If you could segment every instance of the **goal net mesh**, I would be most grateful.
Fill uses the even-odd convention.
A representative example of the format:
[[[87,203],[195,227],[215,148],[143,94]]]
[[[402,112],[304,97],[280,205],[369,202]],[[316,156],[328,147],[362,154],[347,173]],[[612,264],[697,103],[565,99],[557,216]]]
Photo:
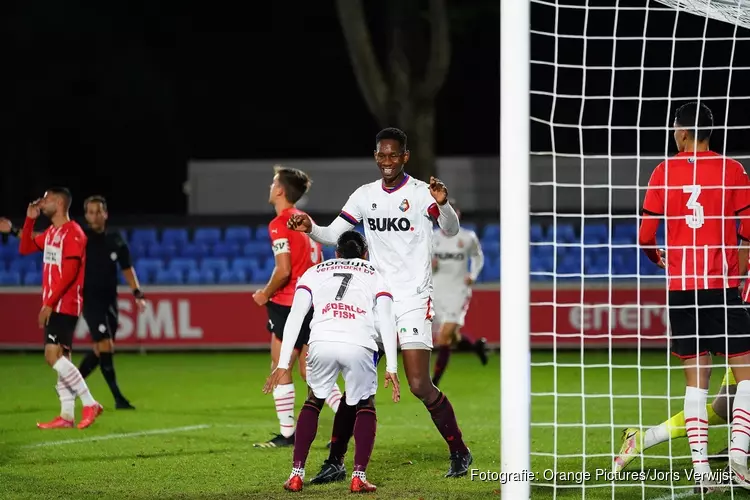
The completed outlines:
[[[712,109],[715,125],[711,141],[712,149],[749,165],[746,154],[750,148],[750,1],[666,0],[659,2],[640,0],[531,0],[531,281],[531,302],[532,390],[531,444],[532,498],[681,498],[689,496],[693,486],[686,473],[693,469],[687,439],[674,439],[647,450],[618,476],[612,475],[612,460],[620,449],[622,429],[653,427],[682,410],[685,388],[681,364],[669,354],[665,273],[647,259],[637,244],[640,210],[650,174],[659,163],[677,152],[671,134],[676,107],[697,100]],[[710,429],[709,454],[727,448],[727,426],[716,425]],[[716,358],[708,401],[717,393],[724,368]],[[664,241],[663,227],[656,239]]]

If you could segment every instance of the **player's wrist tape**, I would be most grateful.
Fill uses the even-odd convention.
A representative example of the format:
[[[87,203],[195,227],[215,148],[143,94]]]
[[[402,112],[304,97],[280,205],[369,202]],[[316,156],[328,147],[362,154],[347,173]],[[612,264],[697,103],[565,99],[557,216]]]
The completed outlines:
[[[145,297],[144,293],[139,289],[137,288],[133,290],[133,296],[137,299],[144,299]]]

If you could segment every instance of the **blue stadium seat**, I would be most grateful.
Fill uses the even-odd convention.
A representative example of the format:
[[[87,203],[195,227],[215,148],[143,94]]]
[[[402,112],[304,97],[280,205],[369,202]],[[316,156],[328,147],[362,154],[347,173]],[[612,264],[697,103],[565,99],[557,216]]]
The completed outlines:
[[[530,228],[530,242],[540,242],[544,241],[545,232],[542,226],[538,224],[532,224]]]
[[[215,283],[215,275],[213,271],[202,271],[198,269],[193,269],[187,272],[185,283],[188,285],[209,285]]]
[[[23,282],[24,286],[40,286],[42,283],[42,276],[41,272],[35,271],[29,271],[24,274]]]
[[[161,285],[179,285],[184,283],[183,276],[181,272],[172,270],[161,270],[156,273],[154,283]]]
[[[491,240],[500,241],[500,226],[497,224],[486,224],[482,232],[482,240]]]
[[[10,262],[8,267],[8,271],[14,272],[18,272],[19,274],[23,274],[30,271],[35,271],[37,268],[37,264],[36,259],[23,256],[24,257],[19,257]]]
[[[137,228],[132,230],[130,237],[130,244],[142,244],[146,245],[158,242],[158,234],[156,228]]]
[[[234,259],[231,265],[231,270],[238,271],[243,271],[247,276],[252,276],[253,270],[257,268],[257,260],[252,258],[246,257],[240,257]]]
[[[252,278],[254,282],[259,283],[267,282],[271,275],[273,271],[275,265],[275,261],[273,257],[271,257],[264,260],[260,260],[257,264],[255,268],[253,269]]]
[[[153,243],[148,246],[147,254],[151,258],[157,258],[166,259],[174,257],[177,255],[177,246],[168,244]]]
[[[478,228],[477,224],[468,222],[467,223],[461,222],[460,225],[463,229],[469,230],[474,232],[477,233]]]
[[[231,227],[228,227],[225,231],[224,240],[229,243],[235,243],[239,245],[244,245],[252,240],[252,232],[250,227],[244,226],[235,226]]]
[[[500,280],[500,263],[491,261],[486,263],[482,271],[483,281],[490,282],[495,282]]]
[[[11,271],[4,272],[0,272],[0,286],[21,286],[21,277],[20,273]]]
[[[217,258],[213,257],[203,259],[200,266],[200,269],[205,271],[209,270],[219,274],[224,271],[229,269],[228,259],[222,258]]]
[[[635,222],[629,223],[619,223],[614,226],[613,234],[614,238],[626,240],[632,243],[636,241],[638,230],[637,222],[633,221]]]
[[[250,242],[245,245],[243,249],[243,255],[246,257],[262,257],[264,258],[272,254],[272,251],[269,242]]]
[[[0,256],[7,260],[11,260],[20,257],[19,248],[19,243],[17,239],[12,239],[1,248],[0,249]]]
[[[185,258],[200,259],[209,256],[210,252],[208,246],[204,244],[194,243],[189,243],[179,247],[178,251],[181,256]]]
[[[355,224],[354,230],[362,234],[364,234],[364,228],[362,224],[361,223],[356,225]]]
[[[131,259],[137,260],[138,259],[143,258],[148,256],[147,249],[146,245],[139,243],[134,244],[129,244],[129,248],[131,256]]]
[[[188,231],[184,228],[167,228],[162,231],[161,242],[166,245],[171,245],[178,246],[187,243],[189,240]]]
[[[212,245],[217,243],[221,241],[222,237],[221,233],[221,229],[217,227],[204,227],[196,229],[194,234],[193,241],[195,243],[199,243],[207,245]]]
[[[6,265],[4,260],[0,259],[0,272],[5,271],[6,269]]]
[[[218,281],[219,284],[243,284],[247,282],[247,278],[245,273],[240,270],[233,270],[229,269],[220,273]]]
[[[550,236],[552,236],[556,242],[561,243],[572,243],[581,241],[576,235],[574,227],[570,224],[558,224],[549,228]]]
[[[609,242],[609,227],[603,223],[584,223],[583,232],[583,244],[597,244]]]
[[[236,257],[240,255],[240,248],[238,244],[234,243],[225,243],[219,242],[214,245],[212,251],[212,255],[215,257],[232,258]]]
[[[255,235],[255,240],[258,241],[269,241],[270,239],[267,226],[259,226],[256,228]]]
[[[135,263],[135,267],[140,279],[146,283],[151,283],[156,273],[164,268],[164,262],[160,259],[144,258],[139,260]]]
[[[330,246],[324,246],[323,249],[323,256],[324,260],[334,259],[335,255],[335,248]]]
[[[176,271],[184,274],[189,271],[194,269],[198,269],[198,265],[195,259],[185,258],[174,258],[169,261],[167,266],[167,270]]]
[[[482,249],[485,254],[494,255],[498,255],[500,251],[500,242],[496,240],[482,240],[481,243]]]

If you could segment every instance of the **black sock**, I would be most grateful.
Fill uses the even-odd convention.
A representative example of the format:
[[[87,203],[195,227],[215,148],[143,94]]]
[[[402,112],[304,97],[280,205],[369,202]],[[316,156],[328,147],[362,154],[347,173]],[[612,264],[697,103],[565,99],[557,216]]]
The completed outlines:
[[[81,375],[84,379],[92,372],[96,369],[100,362],[99,357],[95,354],[96,353],[92,351],[88,352],[82,361],[78,369]]]
[[[113,363],[113,353],[109,352],[101,352],[100,357],[101,371],[106,381],[115,400],[121,400],[125,399],[117,384],[114,366]]]

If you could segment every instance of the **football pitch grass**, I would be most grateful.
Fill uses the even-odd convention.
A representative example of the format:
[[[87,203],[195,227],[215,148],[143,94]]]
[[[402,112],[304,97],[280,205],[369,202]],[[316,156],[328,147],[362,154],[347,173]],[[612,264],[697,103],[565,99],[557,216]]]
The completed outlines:
[[[34,422],[52,418],[58,410],[54,373],[44,365],[41,354],[0,354],[0,498],[26,499],[48,498],[211,499],[258,498],[334,498],[348,493],[348,483],[307,487],[297,496],[281,489],[291,467],[291,449],[256,449],[251,444],[268,439],[278,428],[271,397],[260,393],[269,367],[268,353],[124,354],[117,355],[118,376],[123,389],[139,409],[134,412],[113,411],[111,397],[98,370],[88,379],[93,393],[106,407],[104,415],[88,430],[39,431]],[[590,351],[557,353],[557,366],[535,366],[531,372],[534,393],[554,393],[556,379],[557,395],[532,397],[533,423],[558,422],[559,428],[533,426],[531,448],[535,453],[586,454],[587,459],[532,456],[531,471],[537,475],[531,498],[592,499],[672,499],[669,481],[614,481],[596,477],[597,469],[610,470],[612,449],[619,449],[621,428],[640,420],[649,425],[661,422],[670,414],[666,394],[672,394],[672,412],[681,410],[684,382],[679,366],[670,360],[673,371],[666,370],[667,356],[660,352],[613,352]],[[502,488],[499,482],[442,478],[448,467],[448,452],[423,405],[409,394],[401,368],[402,402],[393,405],[381,387],[378,398],[378,433],[367,477],[380,488],[371,498],[396,499],[449,499],[500,498]],[[473,355],[461,353],[453,355],[441,386],[452,401],[467,443],[476,457],[472,467],[482,471],[499,471],[499,356],[495,353],[484,368]],[[308,459],[307,478],[314,476],[325,456],[333,415],[327,406],[321,414],[319,432]],[[691,467],[686,439],[672,442],[672,454],[686,457],[672,461],[672,469],[682,473],[675,486],[688,486],[684,471]],[[558,474],[587,471],[592,475],[583,491],[572,476],[559,483],[555,495],[542,471],[554,468]],[[670,454],[667,443],[648,451],[643,464],[644,471],[670,471],[670,460],[647,457]],[[718,451],[726,445],[726,428],[712,429],[710,451]],[[534,352],[534,363],[552,363],[552,352]],[[304,386],[297,380],[297,412],[305,396]],[[676,489],[674,498],[697,498],[684,489]],[[613,398],[609,395],[638,395],[640,386],[644,398]],[[346,468],[350,472],[354,447],[350,444]],[[712,393],[719,387],[720,373],[714,373]],[[641,461],[636,459],[628,470],[641,470]],[[727,494],[713,494],[709,498],[732,498]]]

